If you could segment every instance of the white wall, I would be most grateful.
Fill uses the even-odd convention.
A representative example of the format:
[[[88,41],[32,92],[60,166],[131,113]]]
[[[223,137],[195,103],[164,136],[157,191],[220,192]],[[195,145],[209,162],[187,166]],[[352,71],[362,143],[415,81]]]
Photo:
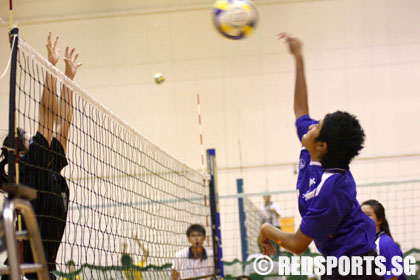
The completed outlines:
[[[413,0],[396,1],[368,0],[338,0],[298,2],[269,1],[256,2],[261,16],[257,30],[250,38],[238,42],[225,39],[217,34],[210,21],[210,3],[199,8],[173,10],[128,15],[96,16],[100,13],[86,6],[89,16],[83,16],[83,5],[76,10],[82,17],[69,20],[69,15],[61,11],[62,19],[23,21],[19,34],[43,54],[47,31],[59,34],[62,53],[67,44],[76,47],[84,64],[76,78],[79,84],[123,119],[175,156],[196,168],[200,168],[199,132],[197,122],[196,93],[201,95],[204,139],[205,148],[216,148],[219,167],[240,167],[240,150],[243,166],[295,162],[299,148],[293,126],[292,98],[294,82],[293,62],[284,45],[275,35],[281,31],[290,31],[304,40],[311,111],[314,117],[321,118],[325,113],[338,109],[347,110],[359,116],[367,135],[366,147],[360,157],[419,153],[420,134],[418,130],[419,107],[420,39],[419,22],[420,2]],[[373,161],[354,164],[355,177],[361,182],[418,176],[416,160]],[[244,169],[245,191],[286,188],[293,187],[295,179],[292,167],[273,167]],[[219,181],[222,193],[235,192],[235,178],[242,176],[238,168],[230,171],[220,171]],[[6,129],[7,95],[8,82],[6,78],[1,81],[1,129]],[[5,66],[9,53],[6,33],[8,27],[3,24],[0,65]],[[163,72],[167,81],[161,85],[154,84],[152,77],[155,72]],[[26,7],[34,4],[30,1],[21,4],[22,11]],[[15,8],[16,22],[19,22],[19,7]],[[47,1],[43,5],[53,5]]]

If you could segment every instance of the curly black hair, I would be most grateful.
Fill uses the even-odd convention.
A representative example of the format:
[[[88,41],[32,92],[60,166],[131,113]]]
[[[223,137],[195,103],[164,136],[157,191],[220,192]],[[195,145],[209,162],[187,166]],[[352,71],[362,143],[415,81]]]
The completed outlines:
[[[359,122],[355,116],[346,112],[336,111],[336,112],[328,114],[324,117],[320,133],[316,140],[317,141],[327,142],[327,153],[321,158],[321,163],[324,168],[341,168],[346,169],[353,158],[357,156],[363,147],[365,138],[365,134]]]

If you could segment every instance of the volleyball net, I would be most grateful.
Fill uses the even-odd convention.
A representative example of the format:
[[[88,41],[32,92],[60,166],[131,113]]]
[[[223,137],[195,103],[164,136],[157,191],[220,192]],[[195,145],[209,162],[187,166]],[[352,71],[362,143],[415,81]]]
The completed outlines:
[[[223,259],[224,263],[225,275],[238,276],[243,275],[243,265],[246,263],[248,256],[259,253],[258,238],[263,219],[261,213],[261,209],[247,197],[242,198],[242,196],[230,195],[228,196],[221,196],[220,204],[221,206],[220,210],[222,217],[221,223],[223,252],[224,256]],[[239,205],[241,198],[243,201],[243,209]]]
[[[187,228],[192,224],[201,224],[206,230],[206,240],[203,246],[208,250],[213,250],[211,223],[211,210],[209,198],[209,176],[193,169],[164,151],[119,118],[51,64],[20,37],[16,36],[13,41],[17,45],[16,68],[11,70],[16,72],[16,82],[10,86],[15,89],[15,107],[11,108],[15,116],[15,125],[32,137],[39,131],[41,114],[53,109],[47,107],[56,101],[58,105],[54,113],[57,119],[65,119],[70,126],[66,150],[62,153],[53,139],[50,144],[42,144],[43,139],[32,140],[29,152],[33,149],[39,161],[48,161],[38,167],[36,161],[20,159],[16,173],[28,171],[39,174],[31,180],[31,187],[37,188],[40,195],[50,196],[50,201],[43,200],[34,206],[35,212],[44,218],[41,230],[60,232],[60,224],[66,224],[60,244],[51,245],[60,247],[55,259],[57,265],[54,273],[61,277],[74,277],[79,274],[82,279],[137,279],[139,272],[144,279],[167,279],[172,271],[171,266],[176,252],[190,246],[186,234]],[[68,200],[67,216],[54,215],[50,209],[61,206],[53,204],[61,195]],[[59,131],[57,122],[51,132],[60,140],[62,135],[55,135]],[[69,164],[60,171],[63,164],[63,155]],[[69,107],[73,117],[68,119],[69,111],[59,111]],[[15,177],[28,184],[22,174]],[[53,189],[57,186],[62,189],[58,192]],[[46,91],[50,96],[45,100]],[[42,212],[49,207],[50,211]]]

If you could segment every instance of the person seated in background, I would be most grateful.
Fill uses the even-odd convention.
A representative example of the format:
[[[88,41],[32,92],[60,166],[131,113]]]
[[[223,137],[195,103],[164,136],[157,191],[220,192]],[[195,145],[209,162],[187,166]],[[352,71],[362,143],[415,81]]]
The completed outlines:
[[[279,229],[281,229],[281,213],[279,204],[271,200],[271,195],[265,195],[263,196],[264,204],[262,210],[263,223],[267,223],[270,224]],[[278,244],[274,244],[275,248],[277,252],[280,252],[280,247]]]
[[[143,278],[142,271],[136,270],[129,266],[134,266],[134,262],[132,257],[128,254],[126,252],[127,243],[123,243],[123,250],[121,258],[121,263],[124,269],[123,272],[127,280],[142,280]],[[140,261],[139,262],[135,264],[135,266],[140,267],[145,267],[147,260],[149,256],[149,250],[147,250],[135,235],[134,238],[137,244],[142,250],[144,254]]]
[[[67,268],[69,274],[74,273],[76,271],[75,264],[73,260],[69,260],[66,264]],[[63,280],[81,280],[81,277],[78,275],[73,275],[65,277],[64,276]]]
[[[172,268],[171,280],[191,278],[203,276],[203,279],[207,279],[210,280],[212,275],[214,274],[213,252],[210,250],[207,251],[203,246],[206,236],[205,228],[199,224],[192,224],[187,229],[186,233],[188,240],[191,245],[190,247],[182,249],[176,253]]]

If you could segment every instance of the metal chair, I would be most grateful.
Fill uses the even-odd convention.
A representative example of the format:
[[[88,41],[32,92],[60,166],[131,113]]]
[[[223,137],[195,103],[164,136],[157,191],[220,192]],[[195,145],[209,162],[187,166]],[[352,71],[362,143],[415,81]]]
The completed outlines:
[[[8,266],[0,266],[0,275],[9,274],[11,280],[18,280],[22,279],[22,274],[29,273],[37,273],[38,280],[50,280],[41,238],[35,214],[29,201],[36,198],[36,190],[21,185],[11,184],[2,186],[2,190],[8,193],[8,198],[5,200],[1,217],[0,230],[0,251],[7,249],[8,259]],[[32,264],[21,263],[17,240],[29,240],[34,261]],[[21,231],[16,230],[15,224],[16,210],[19,210],[28,229]]]

